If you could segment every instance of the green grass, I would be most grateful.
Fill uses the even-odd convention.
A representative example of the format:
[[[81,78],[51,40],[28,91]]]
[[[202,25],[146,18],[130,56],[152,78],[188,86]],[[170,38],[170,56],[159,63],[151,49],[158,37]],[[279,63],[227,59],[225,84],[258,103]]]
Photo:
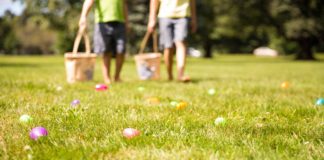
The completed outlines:
[[[122,75],[124,82],[112,85],[108,92],[95,92],[94,85],[101,82],[101,59],[97,60],[95,77],[93,82],[81,83],[70,85],[65,82],[65,74],[63,57],[10,57],[0,56],[0,159],[32,159],[214,159],[324,159],[324,111],[323,107],[314,106],[317,99],[324,96],[324,61],[310,62],[304,62],[292,61],[282,57],[277,59],[267,58],[258,58],[250,56],[216,56],[213,60],[195,59],[189,59],[187,67],[188,74],[192,77],[193,82],[188,84],[169,82],[165,80],[142,82],[137,79],[134,62],[129,58],[125,64]],[[43,126],[49,131],[49,135],[36,141],[29,139],[29,131],[35,126]],[[142,132],[139,137],[129,140],[125,139],[122,135],[123,129],[128,127],[137,128]],[[178,111],[169,104],[173,100],[184,101],[189,104],[186,109]],[[23,114],[28,114],[33,117],[33,121],[28,124],[19,123],[19,117]],[[225,126],[215,126],[214,119],[221,116],[228,120]],[[146,102],[148,97],[157,97],[162,102],[156,106]],[[77,109],[70,108],[70,102],[75,99],[79,99],[82,103]],[[291,86],[286,89],[281,89],[280,84],[287,80]],[[206,92],[211,88],[215,88],[216,93],[213,97]],[[136,89],[140,86],[145,87],[145,91],[141,92]],[[62,92],[55,89],[59,86],[63,86]],[[31,146],[31,151],[23,148],[27,146]],[[165,77],[164,65],[162,66],[163,76]]]

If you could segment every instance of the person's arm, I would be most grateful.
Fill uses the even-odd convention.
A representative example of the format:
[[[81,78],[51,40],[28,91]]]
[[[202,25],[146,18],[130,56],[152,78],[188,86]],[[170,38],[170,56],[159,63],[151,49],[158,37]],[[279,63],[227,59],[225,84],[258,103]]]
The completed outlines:
[[[129,28],[128,13],[128,8],[127,1],[125,0],[123,0],[123,10],[125,22],[126,31],[129,32],[130,28]]]
[[[196,4],[195,0],[190,0],[191,17],[191,30],[194,34],[196,32],[197,28],[197,23],[196,8]]]
[[[85,30],[87,26],[87,15],[88,15],[91,8],[93,6],[94,0],[85,0],[84,4],[83,5],[81,16],[79,22],[79,26],[80,30]]]
[[[149,20],[147,28],[148,32],[153,32],[156,24],[157,22],[157,15],[159,4],[159,0],[151,0],[150,3],[150,7]]]

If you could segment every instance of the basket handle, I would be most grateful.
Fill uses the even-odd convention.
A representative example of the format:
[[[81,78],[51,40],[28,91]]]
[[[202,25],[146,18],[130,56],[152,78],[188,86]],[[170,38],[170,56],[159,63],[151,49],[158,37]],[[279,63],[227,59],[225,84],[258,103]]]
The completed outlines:
[[[147,31],[141,43],[139,53],[137,54],[143,54],[145,48],[147,44],[147,42],[150,36],[152,35],[153,39],[153,50],[154,52],[158,52],[157,35],[157,33],[155,31],[151,32],[149,32]]]
[[[79,29],[77,36],[74,42],[73,48],[73,52],[71,53],[75,54],[79,53],[78,52],[79,45],[82,37],[83,36],[85,42],[86,54],[90,54],[91,50],[90,46],[90,42],[89,37],[86,31],[87,30],[83,30]]]

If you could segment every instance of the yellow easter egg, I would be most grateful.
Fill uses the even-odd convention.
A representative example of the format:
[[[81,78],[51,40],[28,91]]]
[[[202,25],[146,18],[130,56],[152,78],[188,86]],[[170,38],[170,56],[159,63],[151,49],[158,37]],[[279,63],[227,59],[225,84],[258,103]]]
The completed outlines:
[[[153,104],[159,104],[160,102],[158,98],[154,97],[150,98],[147,99],[148,103]]]
[[[187,107],[187,103],[185,102],[181,102],[177,104],[176,109],[179,110],[185,109]]]
[[[284,82],[281,84],[281,88],[285,89],[289,87],[289,83],[288,82]]]

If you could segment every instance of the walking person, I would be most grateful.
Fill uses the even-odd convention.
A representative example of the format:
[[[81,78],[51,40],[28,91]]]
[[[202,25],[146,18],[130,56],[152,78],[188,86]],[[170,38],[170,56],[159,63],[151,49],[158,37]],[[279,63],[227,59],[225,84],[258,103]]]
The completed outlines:
[[[85,30],[87,27],[87,16],[91,8],[95,3],[95,16],[94,39],[94,52],[103,55],[103,61],[102,70],[103,78],[105,83],[110,84],[112,81],[110,74],[110,63],[112,56],[116,56],[116,67],[114,79],[115,82],[120,82],[121,80],[120,74],[123,66],[126,49],[126,31],[128,27],[128,23],[127,8],[126,0],[85,0],[79,22],[79,26],[81,30]]]
[[[159,24],[160,38],[159,37],[160,44],[163,49],[164,56],[164,60],[167,68],[168,78],[169,80],[173,80],[172,65],[173,67],[173,56],[176,52],[177,72],[177,80],[182,82],[186,82],[190,81],[190,77],[184,74],[185,70],[187,47],[186,43],[188,36],[189,25],[193,33],[195,32],[197,27],[196,20],[196,8],[195,0],[150,0],[150,9],[148,27],[147,25],[148,32],[153,32],[155,28],[157,21],[157,16],[159,20]]]

